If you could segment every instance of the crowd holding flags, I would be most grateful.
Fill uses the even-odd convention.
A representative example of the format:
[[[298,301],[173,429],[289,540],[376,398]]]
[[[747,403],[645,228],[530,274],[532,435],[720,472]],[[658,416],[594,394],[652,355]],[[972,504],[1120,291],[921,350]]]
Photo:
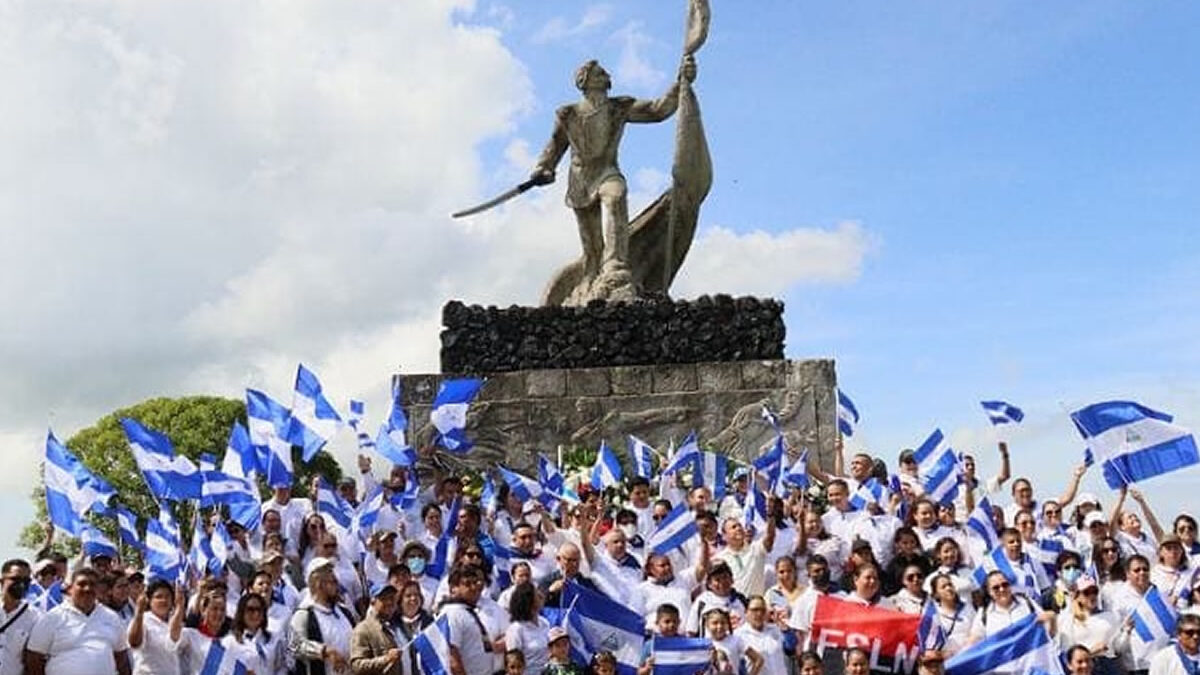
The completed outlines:
[[[809,451],[789,446],[783,423],[766,405],[761,412],[771,440],[744,463],[704,447],[694,432],[663,459],[648,442],[629,436],[625,454],[602,442],[583,472],[574,472],[538,453],[532,477],[502,466],[481,474],[479,496],[422,490],[413,470],[417,462],[398,388],[375,440],[361,433],[366,405],[352,400],[345,416],[335,408],[315,372],[299,365],[290,409],[261,391],[247,390],[247,427],[233,426],[223,458],[204,456],[196,464],[175,450],[167,435],[135,418],[120,420],[133,456],[158,510],[143,523],[51,433],[46,437],[46,507],[55,526],[79,538],[86,557],[120,558],[123,548],[139,551],[149,577],[182,583],[229,578],[251,549],[233,533],[259,529],[263,512],[284,513],[278,504],[259,500],[258,478],[277,488],[293,486],[293,452],[309,463],[346,423],[355,431],[358,447],[389,460],[394,474],[384,483],[365,474],[362,492],[315,481],[307,509],[279,530],[293,540],[315,516],[335,540],[329,554],[281,549],[302,571],[285,572],[300,589],[316,564],[335,569],[342,554],[351,576],[335,575],[339,596],[360,598],[349,624],[367,617],[379,587],[401,568],[430,600],[426,612],[443,605],[453,570],[472,565],[463,554],[476,545],[488,565],[485,607],[523,573],[557,601],[545,614],[570,643],[570,656],[582,663],[607,654],[618,673],[635,673],[651,657],[653,674],[693,675],[714,665],[713,655],[731,653],[722,634],[656,634],[654,598],[668,597],[650,577],[653,558],[666,559],[675,570],[665,583],[681,583],[677,614],[702,617],[714,607],[736,616],[746,655],[775,647],[756,641],[747,601],[783,591],[777,561],[790,558],[794,573],[815,563],[838,566],[843,592],[784,598],[785,613],[772,612],[771,626],[796,641],[792,655],[813,648],[851,655],[861,635],[895,672],[907,672],[928,654],[945,654],[947,673],[1059,672],[1065,645],[1048,631],[1043,603],[1083,595],[1083,582],[1061,573],[1064,557],[1093,542],[1086,533],[1047,521],[1013,553],[1009,525],[971,475],[963,457],[937,429],[910,454],[917,468],[906,483],[897,472],[839,477],[849,488],[845,505],[829,503],[806,541],[799,520],[822,505],[827,477],[809,465]],[[1136,403],[1115,400],[1084,407],[1070,416],[1112,487],[1119,488],[1200,463],[1191,433],[1174,424],[1170,416]],[[1129,633],[1122,647],[1140,664],[1172,644],[1183,653],[1177,634],[1200,591],[1200,574],[1190,570],[1168,589],[1151,588],[1121,608]],[[449,673],[462,658],[464,624],[439,611],[396,646],[412,659],[404,672]],[[443,381],[430,412],[438,446],[454,455],[472,452],[466,413],[483,385],[482,379]],[[964,607],[979,615],[987,607],[961,591],[981,593],[999,576],[1030,606],[1029,616],[981,630],[972,619],[967,640],[957,622]],[[248,673],[247,658],[224,641],[210,641],[196,673]],[[992,425],[1017,425],[1025,413],[1005,401],[982,402]],[[838,390],[836,421],[842,435],[854,434],[860,419],[856,406]],[[662,502],[637,505],[608,501],[634,486],[651,485]],[[951,513],[919,528],[909,513],[925,499]],[[924,595],[896,583],[928,556]],[[888,596],[861,597],[858,577],[872,567]],[[31,595],[44,608],[61,601],[61,578]],[[948,540],[957,548],[957,562],[936,569],[931,556]],[[941,574],[957,577],[950,602],[932,592]],[[730,573],[734,595],[723,596],[710,577]],[[195,516],[181,528],[172,510],[189,502]],[[768,530],[790,548],[759,552]],[[535,528],[535,544],[518,543],[514,535],[525,526]],[[1085,578],[1095,587],[1104,570],[1092,560]],[[253,543],[261,552],[251,571],[267,564],[264,540]],[[906,532],[917,540],[917,551],[899,550]],[[282,586],[263,601],[287,602]],[[367,590],[367,568],[384,576]],[[1163,548],[1183,544],[1155,532]],[[744,549],[730,520],[745,526]],[[953,506],[964,496],[969,509],[954,515]],[[96,525],[111,517],[113,538]],[[1058,606],[1058,622],[1077,614]],[[357,577],[363,586],[356,597],[349,592]],[[201,508],[224,517],[201,518]],[[605,517],[587,520],[597,507]],[[565,567],[573,555],[578,573]]]

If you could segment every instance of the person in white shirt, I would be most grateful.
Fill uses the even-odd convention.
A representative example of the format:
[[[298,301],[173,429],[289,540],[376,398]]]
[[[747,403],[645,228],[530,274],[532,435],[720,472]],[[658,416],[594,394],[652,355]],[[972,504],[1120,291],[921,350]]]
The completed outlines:
[[[1110,530],[1121,547],[1123,553],[1122,558],[1128,558],[1136,553],[1152,559],[1157,552],[1157,542],[1164,538],[1165,533],[1153,511],[1148,504],[1143,494],[1135,488],[1123,486],[1119,492],[1119,497],[1114,505],[1110,519]],[[1144,531],[1141,520],[1135,512],[1122,509],[1127,495],[1132,497],[1137,502],[1149,525],[1153,536],[1148,535]]]
[[[1058,615],[1056,625],[1057,637],[1061,651],[1078,644],[1085,646],[1096,661],[1099,670],[1103,673],[1118,673],[1117,655],[1112,646],[1120,627],[1120,619],[1112,612],[1098,610],[1100,588],[1093,577],[1083,575],[1075,582],[1070,606]]]
[[[131,671],[125,625],[112,610],[99,604],[95,596],[96,571],[82,566],[71,574],[67,597],[63,603],[40,617],[32,628],[26,648],[26,670],[29,675],[78,675],[93,673],[105,663],[111,663],[117,675],[130,675]]]
[[[353,624],[349,611],[337,604],[339,589],[333,561],[322,558],[314,558],[306,570],[308,597],[302,601],[290,621],[290,636],[288,649],[296,664],[296,671],[302,673],[307,671],[312,662],[324,662],[326,673],[348,672],[350,648]]]
[[[508,608],[511,621],[505,633],[505,650],[519,650],[525,654],[525,675],[538,675],[549,659],[549,644],[548,635],[551,625],[540,614],[542,604],[536,588],[527,582],[515,588]]]
[[[495,666],[491,652],[493,647],[483,632],[482,622],[476,612],[475,606],[486,584],[485,575],[479,567],[470,564],[456,566],[449,575],[450,597],[443,605],[439,615],[447,618],[453,640],[450,646],[450,670],[453,675],[473,675],[490,673]]]
[[[1002,571],[993,571],[985,578],[985,588],[990,601],[975,614],[967,642],[967,647],[992,636],[1018,620],[1031,614],[1037,615],[1042,622],[1046,624],[1049,631],[1053,634],[1055,613],[1051,612],[1041,612],[1028,597],[1014,593],[1012,585]]]
[[[754,596],[748,599],[746,621],[733,632],[739,638],[748,650],[752,650],[761,655],[763,670],[767,673],[788,673],[787,659],[783,650],[783,636],[778,626],[768,620],[768,608],[766,600],[761,596]]]
[[[850,489],[846,481],[842,479],[835,479],[828,484],[826,490],[828,509],[820,516],[824,530],[844,541],[850,541],[849,529],[851,522],[863,516],[863,512],[852,510],[849,499]]]
[[[24,671],[23,654],[30,631],[42,612],[24,599],[30,585],[31,573],[28,562],[18,559],[13,559],[5,562],[0,568],[3,575],[2,600],[0,607],[0,626],[4,627],[0,642],[0,675],[22,675]]]
[[[765,567],[767,555],[774,547],[776,528],[775,518],[767,517],[764,538],[750,541],[750,536],[738,518],[729,518],[724,521],[722,529],[726,544],[726,548],[715,556],[716,560],[726,562],[733,572],[734,588],[743,596],[760,595],[765,591]],[[774,496],[767,498],[767,513],[773,513]]]
[[[727,563],[720,561],[714,561],[708,572],[706,583],[706,590],[700,593],[692,603],[684,626],[686,631],[693,636],[706,637],[703,632],[707,628],[702,617],[712,608],[725,609],[731,616],[731,620],[740,623],[745,614],[745,598],[733,588],[733,574]]]
[[[173,587],[170,583],[160,578],[152,581],[138,602],[128,632],[128,642],[132,650],[134,675],[180,675],[179,651],[186,600],[182,586]]]
[[[291,486],[275,486],[273,490],[272,498],[262,504],[262,512],[275,511],[281,516],[281,531],[286,542],[298,542],[304,518],[313,511],[312,504],[307,498],[292,498]]]
[[[1175,642],[1161,650],[1152,658],[1148,675],[1193,675],[1200,671],[1200,616],[1193,614],[1182,614],[1177,622]]]
[[[287,669],[284,642],[282,633],[274,633],[267,628],[267,599],[253,592],[243,595],[237,603],[231,631],[222,640],[222,646],[256,675],[286,675]]]

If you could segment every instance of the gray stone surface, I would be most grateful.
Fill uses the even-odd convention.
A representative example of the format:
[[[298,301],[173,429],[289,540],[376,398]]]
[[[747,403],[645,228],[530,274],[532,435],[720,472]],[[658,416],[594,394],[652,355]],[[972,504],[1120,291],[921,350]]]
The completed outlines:
[[[519,371],[492,375],[468,415],[468,433],[478,448],[464,458],[442,455],[450,464],[460,462],[477,468],[501,463],[529,471],[537,451],[552,454],[558,445],[595,447],[604,439],[623,453],[626,435],[633,434],[662,450],[695,429],[703,445],[744,459],[754,457],[773,441],[773,432],[760,416],[764,403],[780,417],[792,454],[806,447],[823,467],[831,469],[836,432],[835,368],[832,360],[782,361],[769,362],[688,364],[676,366],[638,366],[550,371]],[[399,375],[415,444],[422,447],[432,445],[433,432],[427,421],[438,375]]]

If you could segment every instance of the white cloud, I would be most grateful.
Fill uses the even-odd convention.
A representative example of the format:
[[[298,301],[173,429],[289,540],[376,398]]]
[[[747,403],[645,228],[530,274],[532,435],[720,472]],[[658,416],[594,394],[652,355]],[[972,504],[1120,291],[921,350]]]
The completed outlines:
[[[780,296],[793,286],[804,283],[846,283],[856,280],[860,275],[865,258],[878,247],[878,241],[856,222],[844,222],[831,229],[799,228],[773,233],[758,230],[740,234],[724,227],[703,229],[693,243],[675,286],[674,294],[683,297],[717,293]]]
[[[654,38],[645,31],[641,21],[631,21],[612,34],[612,39],[618,42],[621,47],[614,79],[624,87],[648,91],[660,89],[667,81],[666,73],[654,67],[645,53],[646,49],[655,44]]]
[[[579,19],[573,25],[564,16],[557,16],[550,19],[538,29],[530,39],[536,44],[544,44],[562,41],[585,34],[604,25],[610,20],[612,13],[612,7],[606,4],[589,5]]]

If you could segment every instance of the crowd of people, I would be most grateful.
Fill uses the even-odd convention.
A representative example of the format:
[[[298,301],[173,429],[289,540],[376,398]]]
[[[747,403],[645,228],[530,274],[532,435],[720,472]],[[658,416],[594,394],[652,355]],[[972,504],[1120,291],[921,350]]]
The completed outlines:
[[[694,485],[689,475],[627,479],[619,486],[596,491],[582,484],[570,500],[520,499],[520,491],[501,481],[491,504],[468,492],[464,476],[437,476],[411,505],[387,498],[371,532],[355,532],[330,522],[313,503],[280,486],[262,504],[261,524],[249,531],[233,519],[222,521],[232,541],[223,568],[177,584],[102,553],[72,560],[43,551],[35,561],[5,561],[0,616],[0,675],[189,674],[246,672],[261,675],[348,673],[406,675],[427,671],[413,640],[436,621],[447,627],[450,672],[456,675],[619,673],[616,645],[582,654],[562,621],[569,589],[584,588],[611,598],[642,617],[646,637],[636,673],[676,672],[656,658],[658,641],[687,635],[710,640],[710,658],[694,672],[726,675],[864,673],[881,667],[869,649],[824,647],[812,634],[815,608],[822,595],[911,615],[933,614],[944,639],[916,659],[918,673],[942,673],[947,660],[1032,614],[1045,627],[1070,674],[1192,674],[1200,662],[1200,545],[1195,518],[1183,513],[1164,524],[1143,494],[1131,486],[1102,499],[1079,490],[1083,465],[1061,486],[1035,486],[1028,477],[1011,480],[1008,448],[1001,442],[997,476],[977,477],[973,457],[963,457],[963,479],[955,498],[939,503],[926,497],[913,451],[900,452],[892,481],[886,462],[863,453],[837,460],[829,473],[810,465],[811,487],[773,492],[746,468],[733,472],[728,486]],[[403,491],[409,480],[403,467],[377,479],[367,458],[359,457],[358,478],[344,478],[336,490],[352,505],[380,487],[387,496]],[[699,531],[671,551],[650,551],[657,527],[684,502]],[[1153,590],[1176,618],[1174,635],[1146,636],[1133,615]],[[992,501],[993,543],[968,524],[968,515]],[[765,519],[747,513],[757,487],[766,495]],[[890,484],[900,489],[859,500],[866,486]]]

